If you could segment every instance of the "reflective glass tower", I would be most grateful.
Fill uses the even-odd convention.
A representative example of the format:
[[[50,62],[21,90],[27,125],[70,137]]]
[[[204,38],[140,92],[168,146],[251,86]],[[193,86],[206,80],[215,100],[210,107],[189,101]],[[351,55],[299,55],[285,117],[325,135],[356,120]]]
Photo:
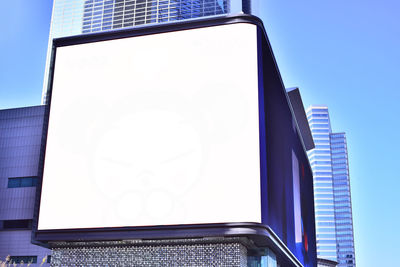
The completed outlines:
[[[328,109],[326,106],[312,106],[307,109],[307,117],[311,130],[315,145],[315,149],[309,151],[308,154],[313,171],[314,181],[315,214],[317,242],[317,250],[318,258],[322,258],[330,260],[337,261],[339,267],[351,267],[355,266],[355,257],[353,231],[352,213],[349,170],[348,166],[347,145],[345,133],[332,133]]]
[[[82,33],[86,33],[130,27],[144,24],[164,22],[187,19],[224,14],[228,12],[228,0],[172,0],[168,1],[148,0],[86,0],[84,4],[84,11],[83,18]]]

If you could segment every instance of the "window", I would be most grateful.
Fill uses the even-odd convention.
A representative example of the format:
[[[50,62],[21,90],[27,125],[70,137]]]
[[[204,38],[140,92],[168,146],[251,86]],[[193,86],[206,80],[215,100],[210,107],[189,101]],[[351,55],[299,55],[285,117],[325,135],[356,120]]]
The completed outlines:
[[[37,185],[37,177],[18,177],[14,178],[9,178],[8,181],[8,188],[28,187],[33,187]]]
[[[311,127],[312,128],[328,128],[328,124],[314,123],[316,124],[312,124]],[[316,130],[312,130],[313,132]]]
[[[329,122],[327,118],[325,119],[317,119],[313,118],[309,120],[309,123],[327,123]]]
[[[320,165],[318,164],[323,165],[325,164],[326,165],[330,165],[332,163],[329,161],[314,161],[312,164],[313,165],[318,165],[316,164]]]
[[[312,166],[315,168],[313,168],[315,171],[320,170],[326,170],[330,171],[332,169],[331,166],[322,166],[316,165],[318,166]]]
[[[9,263],[21,264],[22,263],[33,263],[33,264],[37,263],[37,256],[10,256]]]
[[[320,112],[324,114],[327,114],[328,109],[326,108],[313,108],[311,109],[313,113],[318,112]],[[313,114],[314,116],[317,114]]]
[[[17,229],[31,229],[32,225],[32,220],[5,220],[3,221],[2,222],[2,229],[10,229],[8,230]],[[1,227],[1,223],[0,225]]]
[[[316,144],[315,147],[317,149],[330,149],[330,145],[328,145]]]
[[[312,133],[329,133],[329,129],[314,129],[313,128]]]

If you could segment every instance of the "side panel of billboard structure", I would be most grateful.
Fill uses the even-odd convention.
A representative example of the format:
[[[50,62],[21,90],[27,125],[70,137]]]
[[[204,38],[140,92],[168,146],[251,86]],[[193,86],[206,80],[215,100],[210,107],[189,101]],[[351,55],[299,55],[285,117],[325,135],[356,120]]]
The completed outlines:
[[[162,26],[150,33],[142,30],[123,31],[119,33],[95,35],[55,40],[53,65],[46,145],[43,151],[44,161],[41,170],[43,174],[37,212],[37,227],[33,239],[39,242],[109,240],[136,238],[172,238],[212,236],[249,236],[259,246],[273,242],[275,247],[282,246],[304,266],[315,266],[315,239],[312,182],[311,172],[296,124],[263,28],[258,20],[219,18],[212,22],[186,23],[181,28]]]
[[[261,38],[262,62],[260,83],[264,93],[266,156],[266,173],[267,178],[262,185],[262,190],[266,190],[262,203],[263,217],[262,221],[271,228],[305,266],[316,266],[316,249],[315,222],[312,218],[314,213],[313,181],[311,168],[308,159],[304,142],[299,129],[298,121],[303,118],[296,117],[282,81],[267,39]]]

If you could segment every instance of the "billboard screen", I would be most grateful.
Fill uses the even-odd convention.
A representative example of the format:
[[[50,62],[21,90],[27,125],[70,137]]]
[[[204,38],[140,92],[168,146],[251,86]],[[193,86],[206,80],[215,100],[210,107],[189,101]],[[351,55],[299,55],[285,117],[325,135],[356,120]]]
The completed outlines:
[[[54,70],[38,225],[38,230],[140,226],[237,222],[252,222],[261,223],[261,211],[257,41],[257,25],[240,23],[103,41],[57,47]]]

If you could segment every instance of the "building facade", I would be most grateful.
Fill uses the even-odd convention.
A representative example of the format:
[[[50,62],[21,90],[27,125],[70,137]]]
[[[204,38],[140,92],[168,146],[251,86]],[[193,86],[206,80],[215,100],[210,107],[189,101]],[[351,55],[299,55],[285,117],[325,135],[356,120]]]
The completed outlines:
[[[355,266],[355,256],[353,230],[352,212],[349,169],[348,164],[347,145],[345,133],[336,133],[332,132],[328,108],[325,106],[312,106],[307,109],[307,117],[311,130],[315,145],[315,149],[308,151],[309,159],[313,170],[314,180],[315,216],[316,223],[317,249],[318,258],[337,261],[339,267],[351,267]]]
[[[38,168],[44,116],[44,106],[30,107],[0,110],[0,261],[5,261],[19,263],[23,261],[25,263],[31,262],[33,266],[38,266],[44,262],[43,266],[48,266],[50,250],[31,244],[31,236],[32,222],[34,211],[36,188],[38,180]]]

